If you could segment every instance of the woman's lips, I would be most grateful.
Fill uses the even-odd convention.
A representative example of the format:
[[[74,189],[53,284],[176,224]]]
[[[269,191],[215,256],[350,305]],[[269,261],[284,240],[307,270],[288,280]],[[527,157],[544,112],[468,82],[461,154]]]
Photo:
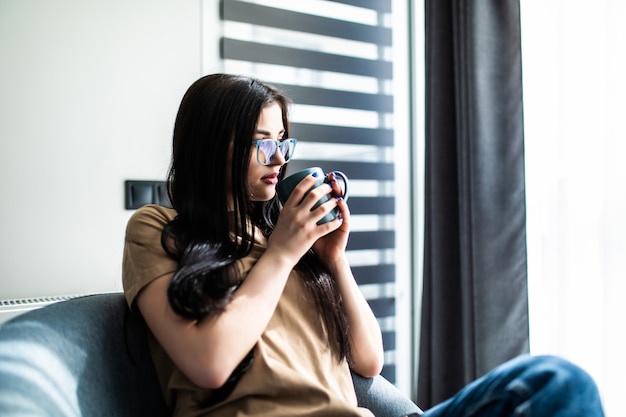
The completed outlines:
[[[278,182],[278,173],[272,173],[261,178],[262,181],[267,184],[272,185],[276,185]]]

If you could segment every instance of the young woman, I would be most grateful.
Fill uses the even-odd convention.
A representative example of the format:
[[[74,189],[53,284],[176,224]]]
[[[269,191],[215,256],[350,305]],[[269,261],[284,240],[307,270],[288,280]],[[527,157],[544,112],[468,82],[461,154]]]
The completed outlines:
[[[324,194],[333,194],[333,187],[323,183],[305,196],[317,179],[311,176],[299,184],[281,209],[274,188],[283,175],[284,164],[292,157],[297,141],[289,137],[287,114],[289,100],[272,87],[252,79],[222,74],[202,77],[189,88],[182,101],[174,128],[173,155],[167,184],[173,209],[150,205],[137,210],[128,223],[123,268],[123,281],[128,304],[141,313],[152,333],[151,350],[168,401],[177,416],[216,415],[294,416],[301,415],[360,416],[372,414],[357,406],[349,369],[365,377],[377,375],[384,364],[381,331],[351,272],[345,252],[350,226],[349,208],[341,198],[333,198],[315,209],[311,209]],[[342,215],[335,220],[318,226],[317,221],[337,206]]]
[[[345,252],[350,226],[350,211],[333,183],[313,187],[317,179],[311,176],[301,181],[281,208],[274,188],[284,174],[283,167],[292,156],[298,140],[289,137],[287,98],[270,86],[250,78],[221,74],[202,77],[190,87],[182,100],[175,125],[168,187],[172,208],[149,205],[137,210],[128,222],[123,263],[123,285],[129,306],[140,313],[148,324],[150,349],[167,402],[175,417],[220,416],[290,417],[299,416],[373,416],[369,410],[357,406],[350,370],[367,378],[379,374],[384,361],[380,329],[351,272]],[[585,372],[561,358],[523,356],[507,363],[461,390],[455,397],[425,412],[428,417],[562,416],[601,417],[603,413],[596,385]],[[338,206],[341,217],[318,226],[318,220]],[[313,210],[318,199],[328,194],[334,197]]]

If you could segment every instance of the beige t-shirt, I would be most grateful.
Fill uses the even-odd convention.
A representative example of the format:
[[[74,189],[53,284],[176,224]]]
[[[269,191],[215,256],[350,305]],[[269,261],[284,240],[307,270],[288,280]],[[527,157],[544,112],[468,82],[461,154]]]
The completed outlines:
[[[294,417],[299,416],[373,416],[370,411],[358,407],[349,368],[345,361],[339,363],[327,343],[327,335],[314,303],[298,274],[292,271],[272,318],[254,349],[254,360],[251,367],[243,375],[230,395],[223,401],[207,408],[201,406],[213,391],[196,386],[174,365],[154,337],[150,335],[151,351],[167,403],[173,409],[175,417],[218,416]],[[127,302],[131,307],[139,291],[154,279],[165,274],[175,272],[178,264],[168,256],[161,246],[161,233],[165,224],[176,216],[175,210],[153,205],[138,209],[130,219],[127,227],[123,266],[123,283]],[[261,233],[255,233],[256,239],[251,253],[239,262],[239,269],[244,277],[263,253],[267,243]]]

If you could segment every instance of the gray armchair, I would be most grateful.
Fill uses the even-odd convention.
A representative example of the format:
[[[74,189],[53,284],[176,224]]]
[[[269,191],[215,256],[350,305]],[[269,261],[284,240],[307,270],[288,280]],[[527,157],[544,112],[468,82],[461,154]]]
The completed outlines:
[[[146,335],[147,328],[139,316],[130,312],[121,293],[112,293],[88,296],[61,302],[17,316],[0,327],[0,415],[4,417],[34,416],[91,417],[99,416],[114,417],[168,417],[169,412],[164,402],[148,349]],[[377,416],[396,417],[419,412],[419,408],[382,377],[368,379],[353,375],[357,396],[360,404],[370,409]]]

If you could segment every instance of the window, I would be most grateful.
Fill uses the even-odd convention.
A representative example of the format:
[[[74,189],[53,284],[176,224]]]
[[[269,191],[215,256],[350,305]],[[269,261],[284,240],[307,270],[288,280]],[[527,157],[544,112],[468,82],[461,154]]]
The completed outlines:
[[[290,135],[299,139],[298,151],[287,172],[318,165],[325,171],[339,170],[348,175],[350,182],[349,203],[352,215],[352,229],[348,253],[355,276],[378,318],[384,333],[386,360],[383,375],[407,393],[411,376],[410,351],[412,345],[410,280],[411,270],[410,164],[408,109],[408,69],[406,15],[407,2],[387,0],[351,1],[223,0],[221,4],[224,23],[221,52],[225,72],[252,75],[280,87],[294,102],[291,117]]]
[[[623,162],[626,146],[621,119],[626,110],[624,99],[626,92],[626,55],[623,44],[626,34],[623,23],[626,16],[626,3],[620,0],[602,0],[595,2],[570,2],[562,0],[522,1],[522,18],[527,201],[527,218],[531,352],[535,354],[549,353],[563,356],[584,368],[597,380],[604,403],[606,415],[621,415],[623,407],[621,397],[626,387],[623,376],[626,371],[626,363],[623,358],[626,342],[623,336],[623,319],[626,315],[624,272],[626,268],[626,221],[623,215],[626,211],[625,172]]]

